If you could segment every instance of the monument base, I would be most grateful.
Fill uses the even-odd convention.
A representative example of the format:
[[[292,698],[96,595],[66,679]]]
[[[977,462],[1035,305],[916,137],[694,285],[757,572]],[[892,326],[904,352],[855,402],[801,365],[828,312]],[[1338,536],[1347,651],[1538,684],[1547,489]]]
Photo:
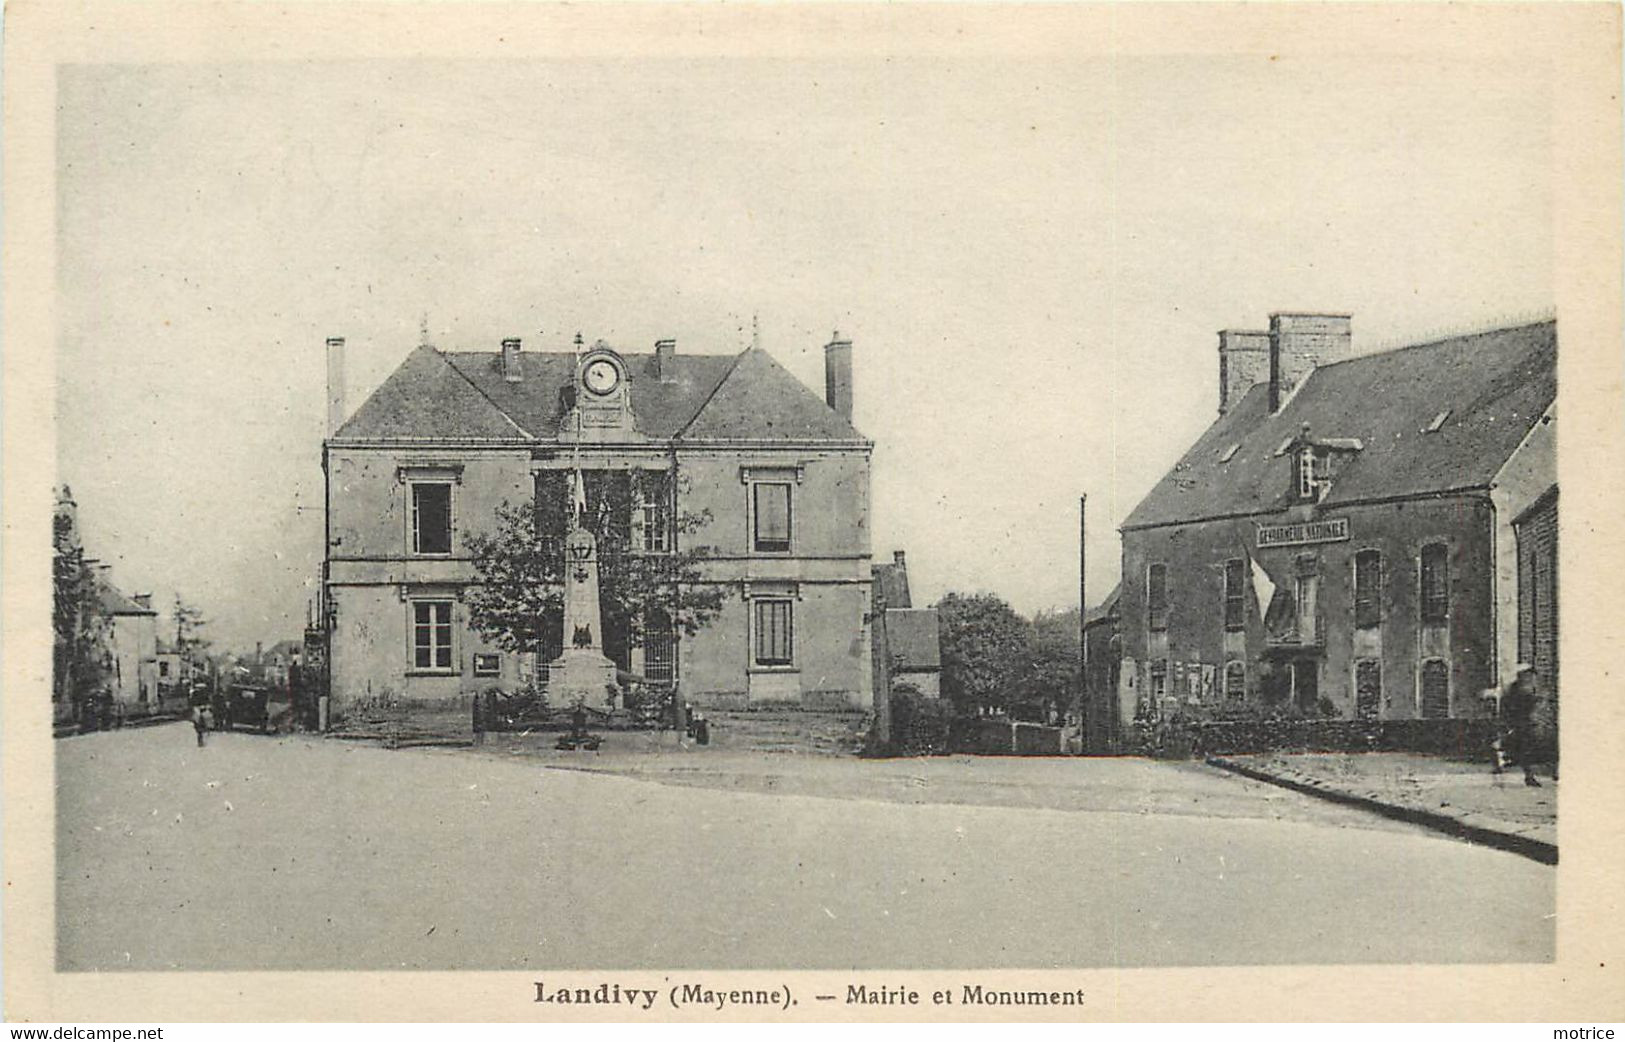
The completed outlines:
[[[567,650],[549,665],[547,696],[552,707],[567,708],[580,705],[592,710],[607,711],[614,709],[617,691],[615,663],[591,647]]]

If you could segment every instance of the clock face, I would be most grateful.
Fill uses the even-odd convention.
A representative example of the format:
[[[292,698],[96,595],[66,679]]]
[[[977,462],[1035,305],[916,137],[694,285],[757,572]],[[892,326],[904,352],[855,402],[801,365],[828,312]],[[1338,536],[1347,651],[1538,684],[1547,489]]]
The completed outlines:
[[[589,390],[596,394],[607,394],[615,388],[619,379],[618,368],[608,359],[601,359],[589,364],[584,373],[584,383]]]

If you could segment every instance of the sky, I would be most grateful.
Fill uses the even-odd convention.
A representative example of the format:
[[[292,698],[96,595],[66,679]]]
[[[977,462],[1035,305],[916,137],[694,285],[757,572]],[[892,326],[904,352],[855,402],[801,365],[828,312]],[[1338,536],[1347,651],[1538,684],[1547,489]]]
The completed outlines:
[[[1264,327],[1271,310],[1349,311],[1358,353],[1548,310],[1552,303],[1551,94],[1538,63],[1255,57],[371,61],[65,66],[58,71],[58,481],[72,487],[88,552],[111,563],[120,588],[200,605],[218,646],[240,650],[298,635],[317,584],[322,535],[325,338],[347,337],[347,400],[354,409],[417,344],[422,317],[440,348],[494,351],[503,337],[522,336],[527,349],[566,349],[575,332],[636,352],[674,336],[682,353],[738,352],[756,315],[763,347],[821,394],[823,345],[835,329],[854,340],[855,425],[873,440],[873,552],[906,549],[918,601],[952,590],[996,592],[1025,614],[1078,604],[1078,496],[1088,494],[1088,601],[1099,602],[1118,579],[1118,523],[1217,414],[1217,329]]]

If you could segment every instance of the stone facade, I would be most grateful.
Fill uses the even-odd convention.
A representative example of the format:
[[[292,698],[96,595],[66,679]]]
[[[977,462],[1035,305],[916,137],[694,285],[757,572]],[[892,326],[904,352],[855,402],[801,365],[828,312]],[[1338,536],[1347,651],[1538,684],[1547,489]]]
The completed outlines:
[[[713,548],[702,568],[706,580],[726,587],[721,613],[697,634],[658,648],[604,646],[621,670],[677,685],[681,697],[698,705],[792,704],[813,707],[868,708],[871,702],[869,646],[869,484],[871,444],[850,427],[850,415],[808,391],[757,346],[737,356],[679,355],[669,340],[650,353],[622,353],[601,344],[585,351],[526,353],[515,339],[498,351],[445,353],[423,346],[325,442],[329,534],[325,576],[331,694],[336,714],[366,699],[450,703],[494,687],[516,690],[536,676],[536,656],[504,653],[471,627],[465,594],[475,577],[467,538],[493,528],[499,506],[533,503],[541,486],[578,464],[587,475],[625,475],[630,488],[674,488],[675,513],[710,519],[681,537],[685,545]],[[678,537],[666,516],[634,507],[627,522],[636,544],[660,553]],[[850,341],[831,344],[832,400],[851,408]],[[646,520],[663,534],[644,542]]]
[[[1220,721],[1272,715],[1347,721],[1468,720],[1493,716],[1518,657],[1518,547],[1512,523],[1554,482],[1555,323],[1489,331],[1372,355],[1350,357],[1347,315],[1276,315],[1268,333],[1220,333],[1220,417],[1122,525],[1121,656],[1115,693],[1091,683],[1092,719],[1120,730],[1168,720]],[[1260,348],[1270,351],[1266,382],[1242,389],[1237,377],[1257,372]],[[1104,752],[1118,743],[1095,736],[1090,748]]]

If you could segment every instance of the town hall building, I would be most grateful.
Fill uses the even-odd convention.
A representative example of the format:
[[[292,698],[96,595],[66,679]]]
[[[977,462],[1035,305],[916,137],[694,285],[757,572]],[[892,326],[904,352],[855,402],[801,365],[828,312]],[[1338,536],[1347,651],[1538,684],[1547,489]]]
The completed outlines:
[[[1122,523],[1122,585],[1116,606],[1122,654],[1114,691],[1095,686],[1095,697],[1118,699],[1091,719],[1116,721],[1219,720],[1274,714],[1310,719],[1386,721],[1479,719],[1497,713],[1498,695],[1523,667],[1535,666],[1542,698],[1556,702],[1556,458],[1555,454],[1556,322],[1548,321],[1458,336],[1377,353],[1354,355],[1348,315],[1279,313],[1264,330],[1219,333],[1219,417]]]
[[[448,351],[420,345],[352,415],[343,403],[344,340],[328,340],[330,434],[322,450],[327,487],[327,529],[323,579],[331,709],[382,699],[452,704],[493,688],[546,687],[546,670],[565,645],[560,619],[543,619],[541,652],[511,653],[486,640],[471,624],[467,595],[476,578],[468,538],[494,529],[500,506],[535,505],[539,525],[567,497],[578,466],[591,511],[610,510],[632,554],[668,555],[680,546],[708,547],[703,578],[724,591],[720,613],[690,637],[655,608],[641,621],[638,639],[610,624],[601,633],[603,652],[623,671],[651,684],[673,687],[693,705],[870,708],[872,687],[868,619],[871,608],[870,471],[872,443],[853,427],[852,344],[837,334],[825,348],[826,396],[812,393],[757,344],[733,355],[682,353],[671,339],[640,353],[577,341],[572,350],[529,351],[515,338],[490,351]],[[677,519],[699,519],[688,530]]]

